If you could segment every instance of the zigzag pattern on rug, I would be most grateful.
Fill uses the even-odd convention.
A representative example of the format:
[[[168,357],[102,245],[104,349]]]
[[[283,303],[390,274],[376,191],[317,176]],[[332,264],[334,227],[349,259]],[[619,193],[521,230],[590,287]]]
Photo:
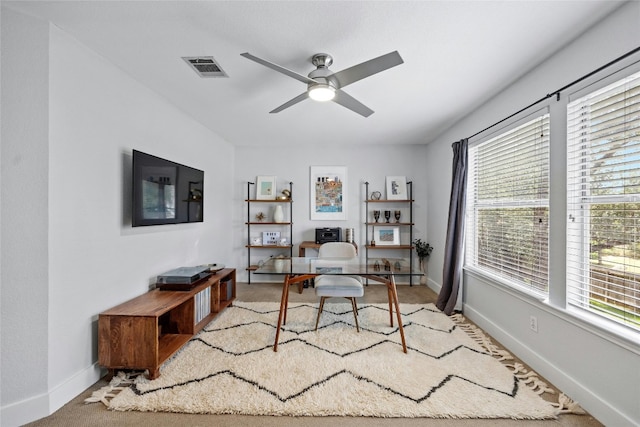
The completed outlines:
[[[373,416],[483,418],[511,417],[517,419],[552,418],[561,413],[584,413],[578,405],[562,393],[556,405],[545,401],[522,403],[528,398],[522,387],[538,395],[554,392],[536,374],[518,363],[508,364],[511,355],[491,342],[489,337],[459,314],[447,317],[432,305],[402,305],[409,355],[400,354],[397,329],[388,325],[388,306],[372,304],[361,306],[361,334],[354,333],[351,307],[344,304],[332,304],[326,309],[328,315],[317,332],[313,330],[317,305],[303,304],[291,305],[288,325],[283,328],[278,354],[272,351],[278,304],[237,303],[209,325],[178,354],[163,366],[161,377],[151,382],[138,373],[118,373],[107,386],[95,392],[86,402],[99,402],[118,410],[142,410],[203,413],[237,413],[283,415],[356,415]],[[451,402],[446,396],[453,388],[457,392],[482,394],[481,401],[496,399],[501,409],[491,409]],[[318,404],[319,393],[338,394],[355,388],[364,398],[352,407],[342,407],[341,398]],[[290,358],[307,351],[308,358],[327,362],[306,378],[309,369],[296,369],[305,363]],[[487,355],[506,371],[485,376],[472,367],[485,366]],[[283,384],[276,377],[285,356],[296,384]],[[215,391],[224,386],[225,394],[238,394],[224,403]],[[429,365],[428,360],[443,362],[420,371],[418,367]],[[361,361],[368,365],[382,364],[368,371]],[[267,364],[263,372],[256,372],[256,367]],[[255,394],[258,399],[246,400],[248,394]],[[315,412],[306,409],[310,404],[317,407]],[[535,407],[530,411],[523,409],[527,404]],[[433,370],[433,378],[426,378]],[[394,382],[394,375],[402,380]],[[548,404],[553,410],[543,409]]]

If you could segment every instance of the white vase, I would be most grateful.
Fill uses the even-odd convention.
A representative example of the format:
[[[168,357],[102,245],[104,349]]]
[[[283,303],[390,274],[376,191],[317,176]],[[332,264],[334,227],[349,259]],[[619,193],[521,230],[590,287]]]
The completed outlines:
[[[425,258],[419,258],[419,267],[420,271],[424,274],[420,277],[420,284],[426,285],[427,283],[428,276],[427,263],[427,259]]]
[[[284,222],[284,215],[282,207],[283,206],[277,205],[274,210],[273,219],[274,222],[279,223]]]

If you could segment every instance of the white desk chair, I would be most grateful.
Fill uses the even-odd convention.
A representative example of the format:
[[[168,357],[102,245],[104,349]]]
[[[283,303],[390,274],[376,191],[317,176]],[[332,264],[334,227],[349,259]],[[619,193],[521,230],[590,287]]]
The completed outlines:
[[[315,289],[316,295],[321,297],[315,329],[317,330],[320,318],[326,298],[339,297],[343,297],[351,300],[357,330],[359,333],[358,314],[358,310],[355,298],[364,296],[364,289],[362,280],[359,276],[320,275],[315,278]],[[351,243],[345,242],[330,242],[321,245],[318,252],[318,258],[341,258],[348,259],[355,258],[357,254],[355,247]]]

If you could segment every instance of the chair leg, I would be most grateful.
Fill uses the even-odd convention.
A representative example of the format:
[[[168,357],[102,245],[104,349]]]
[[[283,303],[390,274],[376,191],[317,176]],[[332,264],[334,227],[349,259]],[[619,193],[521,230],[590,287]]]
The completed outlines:
[[[320,317],[323,310],[323,308],[325,300],[326,297],[321,297],[320,303],[318,311],[317,319],[316,321],[315,330],[317,330],[319,322]]]
[[[351,299],[354,316],[357,330],[357,332],[361,332],[359,330],[358,315],[358,311],[356,301],[353,297],[349,299]]]

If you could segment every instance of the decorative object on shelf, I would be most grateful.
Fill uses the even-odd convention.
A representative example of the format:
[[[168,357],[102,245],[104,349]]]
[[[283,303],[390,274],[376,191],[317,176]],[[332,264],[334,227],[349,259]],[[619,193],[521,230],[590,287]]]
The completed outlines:
[[[400,221],[401,215],[401,211],[399,210],[395,210],[394,212],[394,216],[396,220],[396,223],[399,223]]]
[[[370,246],[375,246],[376,245],[375,240],[372,239],[371,242]]]
[[[408,199],[407,192],[407,188],[406,177],[402,176],[386,176],[386,191],[388,200],[404,200]]]
[[[354,243],[354,228],[345,228],[345,241],[349,243]]]
[[[386,222],[387,223],[389,223],[390,222],[391,212],[390,210],[386,210],[384,211],[384,215]]]
[[[426,242],[424,242],[420,239],[416,239],[413,241],[419,260],[419,268],[425,275],[421,277],[420,282],[422,284],[427,284],[427,274],[428,274],[426,262],[433,250],[433,246]]]
[[[283,209],[281,205],[277,205],[274,207],[273,220],[273,221],[277,223],[281,223],[284,222],[284,214]]]
[[[281,246],[287,246],[288,244],[288,239],[286,238],[281,238],[278,243]]]
[[[260,222],[264,220],[265,218],[265,216],[263,212],[258,212],[255,216],[256,220]]]
[[[376,223],[378,223],[378,222],[380,218],[380,210],[374,210],[373,212],[373,216]]]
[[[277,197],[277,200],[287,201],[290,200],[291,196],[291,192],[287,189],[284,189],[281,193],[281,195]]]
[[[285,259],[282,255],[278,255],[280,256],[275,257],[274,266],[274,268],[277,273],[281,273],[283,271],[285,263]]]
[[[310,171],[310,216],[311,220],[346,220],[347,216],[346,207],[348,206],[347,193],[347,168],[340,166],[311,166]]]
[[[256,195],[256,200],[276,200],[276,176],[257,176]]]
[[[371,195],[371,199],[374,200],[380,200],[381,196],[381,193],[378,191],[374,191]]]
[[[386,245],[400,245],[400,231],[399,227],[395,226],[378,226],[374,227],[373,234],[376,244],[381,246]]]
[[[279,243],[281,233],[278,231],[273,231],[269,232],[263,232],[262,235],[262,239],[263,245],[270,246],[275,246]]]
[[[261,246],[262,244],[262,239],[259,237],[255,237],[251,239],[251,245],[256,246]]]

